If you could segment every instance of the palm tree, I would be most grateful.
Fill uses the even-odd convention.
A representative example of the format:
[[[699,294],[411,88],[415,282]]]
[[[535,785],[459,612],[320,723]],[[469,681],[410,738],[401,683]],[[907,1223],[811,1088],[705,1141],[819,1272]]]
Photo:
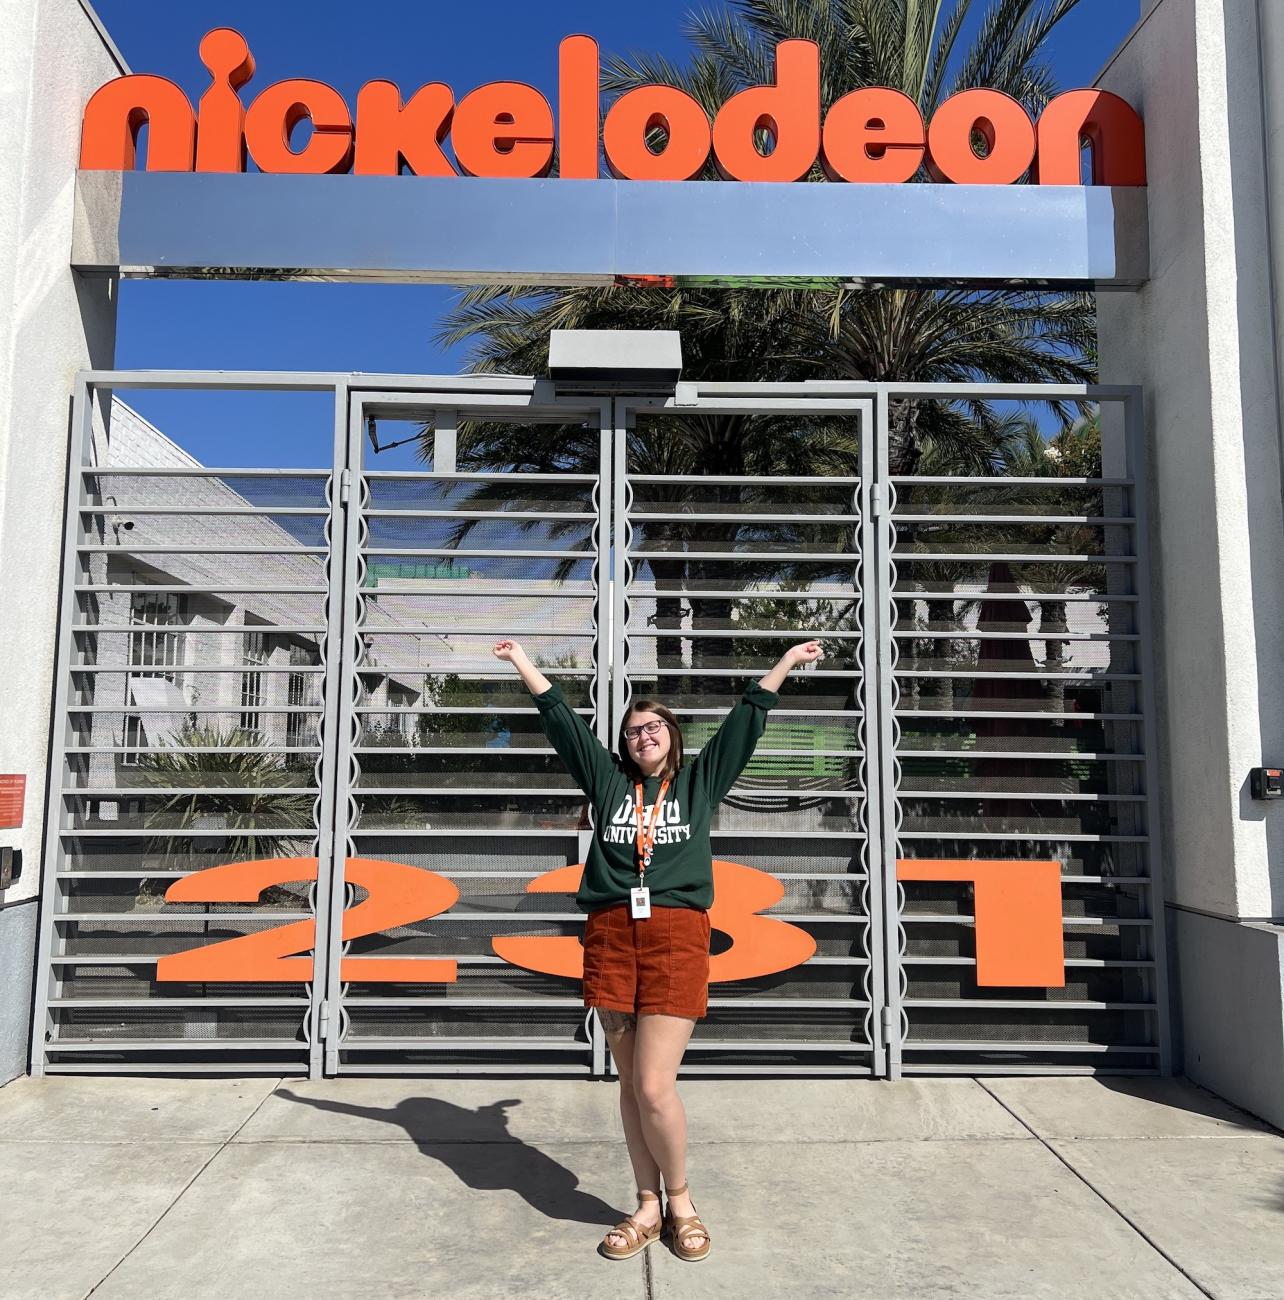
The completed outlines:
[[[481,373],[540,374],[546,370],[549,331],[561,328],[678,329],[683,340],[684,377],[693,381],[836,379],[890,382],[1084,383],[1095,379],[1095,306],[1091,294],[998,290],[716,287],[678,280],[671,286],[630,284],[554,289],[525,286],[481,287],[465,293],[438,332],[442,343],[471,345],[470,368]],[[1046,40],[1078,0],[990,0],[969,43],[961,35],[974,0],[885,0],[728,0],[721,8],[694,14],[687,20],[693,55],[684,65],[643,53],[605,60],[603,82],[609,96],[655,81],[678,86],[696,98],[711,116],[733,93],[773,80],[775,45],[788,38],[814,39],[821,49],[821,109],[862,86],[893,86],[914,98],[926,119],[949,94],[980,85],[1006,91],[1037,115],[1057,88],[1044,56]],[[673,412],[665,418],[663,440],[632,433],[627,457],[633,474],[856,474],[857,438],[842,423]],[[1010,413],[988,402],[901,401],[892,408],[889,455],[891,474],[1002,474],[1017,436]],[[481,470],[593,472],[598,445],[580,429],[484,424],[460,430],[460,462]],[[678,655],[683,603],[662,590],[689,591],[703,574],[679,555],[650,563],[657,591],[656,625],[675,632],[655,647],[666,658]],[[914,572],[942,592],[978,575],[975,565],[921,565]],[[688,601],[693,627],[726,625],[730,613],[712,600]],[[742,566],[745,587],[790,576],[790,587],[806,586],[808,574]],[[944,600],[926,612],[932,628],[957,626],[964,610]],[[672,553],[695,532],[670,521],[655,534]],[[732,517],[716,544],[735,550],[748,536]],[[1068,429],[1080,410],[1073,404],[1053,402],[1050,412]],[[952,683],[940,678],[934,687],[947,705]],[[691,651],[693,672],[706,652],[698,640]],[[706,544],[719,526],[704,525],[698,537]]]
[[[154,792],[154,801],[144,815],[144,830],[158,833],[146,836],[146,853],[186,870],[199,870],[203,853],[212,847],[227,862],[308,855],[316,833],[313,829],[316,795],[292,792],[311,783],[310,763],[265,751],[260,733],[240,728],[223,730],[189,721],[173,734],[171,748],[140,753],[133,780],[140,793]],[[261,891],[260,905],[309,910],[307,886],[276,885]],[[225,830],[221,843],[173,833],[198,828]],[[148,906],[159,897],[151,880],[144,880],[137,897],[137,906]],[[215,909],[206,904],[206,915]]]
[[[1047,493],[1035,488],[1025,493],[1032,512],[1030,523],[999,530],[999,547],[1005,530],[1013,543],[1039,552],[1038,563],[1014,565],[1015,580],[1028,587],[1038,610],[1038,632],[1046,638],[1045,667],[1053,675],[1065,671],[1068,627],[1067,601],[1041,598],[1040,592],[1068,593],[1105,587],[1105,555],[1085,561],[1057,559],[1059,554],[1095,556],[1102,546],[1103,530],[1098,526],[1074,524],[1040,524],[1038,512],[1049,508]],[[1100,416],[1096,411],[1047,443],[1032,422],[1026,430],[1025,445],[1013,444],[1004,472],[1015,477],[1044,478],[1102,477]],[[1057,513],[1092,515],[1107,514],[1098,488],[1088,486],[1059,489],[1054,508]],[[1051,676],[1046,683],[1049,702],[1056,726],[1064,723],[1066,680]],[[1100,611],[1103,621],[1108,621],[1108,606]]]
[[[546,368],[548,331],[557,328],[669,328],[681,331],[687,379],[794,380],[807,377],[880,381],[1088,382],[1093,378],[1094,306],[1091,295],[1034,291],[831,288],[827,290],[716,288],[678,282],[673,288],[629,284],[561,289],[486,286],[467,292],[443,324],[439,337],[444,344],[472,343],[471,365],[478,372],[541,374]],[[605,60],[602,85],[611,96],[654,81],[676,85],[696,98],[711,116],[734,92],[774,79],[774,49],[781,39],[808,38],[820,45],[822,110],[853,89],[892,85],[914,98],[926,116],[955,91],[984,85],[1007,92],[1037,114],[1057,88],[1043,56],[1046,39],[1079,0],[992,0],[969,47],[960,48],[960,34],[973,0],[957,0],[947,17],[942,0],[730,0],[723,8],[692,14],[686,24],[694,55],[684,66],[645,53]],[[913,474],[926,451],[945,451],[962,471],[989,461],[1004,418],[990,405],[902,402],[892,412],[891,472]],[[726,420],[713,441],[730,443],[742,436],[737,421]],[[1052,408],[1065,426],[1076,412],[1056,402]]]
[[[259,733],[236,728],[225,731],[189,722],[173,734],[173,747],[140,754],[134,781],[140,792],[154,791],[157,798],[144,817],[144,829],[169,831],[200,827],[227,831],[223,848],[229,861],[299,852],[317,833],[312,829],[316,796],[295,791],[312,783],[307,765],[290,764],[283,756],[264,751]],[[199,851],[196,840],[181,835],[149,836],[149,851],[162,853],[167,859],[189,857]]]

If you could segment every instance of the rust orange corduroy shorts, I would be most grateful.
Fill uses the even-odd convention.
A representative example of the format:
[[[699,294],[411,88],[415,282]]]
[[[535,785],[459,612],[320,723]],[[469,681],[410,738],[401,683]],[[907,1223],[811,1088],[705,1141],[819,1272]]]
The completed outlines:
[[[618,904],[596,910],[588,914],[584,938],[583,1004],[633,1014],[661,1014],[698,1019],[707,1011],[710,937],[711,932],[708,911],[681,907],[653,906],[650,918],[633,919],[628,904]]]

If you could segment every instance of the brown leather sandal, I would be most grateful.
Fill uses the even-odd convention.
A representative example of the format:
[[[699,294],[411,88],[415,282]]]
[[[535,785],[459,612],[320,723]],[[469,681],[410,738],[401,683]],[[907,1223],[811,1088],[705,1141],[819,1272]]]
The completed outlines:
[[[623,1260],[631,1258],[660,1238],[664,1225],[663,1216],[657,1224],[649,1229],[630,1216],[618,1224],[605,1235],[600,1245],[601,1253],[610,1260]],[[614,1232],[625,1238],[627,1244],[622,1247],[610,1245],[607,1240]],[[639,1201],[650,1199],[658,1202],[660,1198],[655,1193],[638,1190]]]
[[[705,1258],[711,1249],[711,1238],[698,1213],[690,1216],[678,1216],[672,1212],[671,1204],[666,1203],[665,1222],[671,1234],[671,1242],[674,1253],[684,1261],[695,1262]],[[688,1191],[688,1183],[684,1182],[679,1188],[666,1188],[666,1197],[669,1203],[674,1195]],[[687,1239],[697,1234],[705,1238],[703,1246],[693,1248],[686,1245]]]

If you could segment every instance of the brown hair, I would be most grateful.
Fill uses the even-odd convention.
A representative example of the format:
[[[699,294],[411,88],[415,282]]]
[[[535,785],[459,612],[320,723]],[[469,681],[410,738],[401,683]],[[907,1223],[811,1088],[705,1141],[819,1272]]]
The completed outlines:
[[[654,713],[664,721],[670,736],[670,749],[660,776],[673,778],[682,766],[684,757],[682,732],[673,713],[664,705],[654,700],[638,699],[630,703],[621,721],[618,738],[618,752],[622,769],[632,780],[639,781],[643,779],[643,774],[632,759],[624,733],[634,713],[645,712]]]

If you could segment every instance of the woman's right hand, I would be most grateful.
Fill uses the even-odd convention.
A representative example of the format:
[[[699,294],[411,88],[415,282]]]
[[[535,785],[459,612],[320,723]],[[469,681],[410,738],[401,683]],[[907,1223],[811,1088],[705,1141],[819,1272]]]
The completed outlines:
[[[518,642],[506,637],[493,645],[493,653],[498,660],[509,662],[516,669],[523,683],[534,696],[542,695],[550,689],[552,684],[532,663]]]

